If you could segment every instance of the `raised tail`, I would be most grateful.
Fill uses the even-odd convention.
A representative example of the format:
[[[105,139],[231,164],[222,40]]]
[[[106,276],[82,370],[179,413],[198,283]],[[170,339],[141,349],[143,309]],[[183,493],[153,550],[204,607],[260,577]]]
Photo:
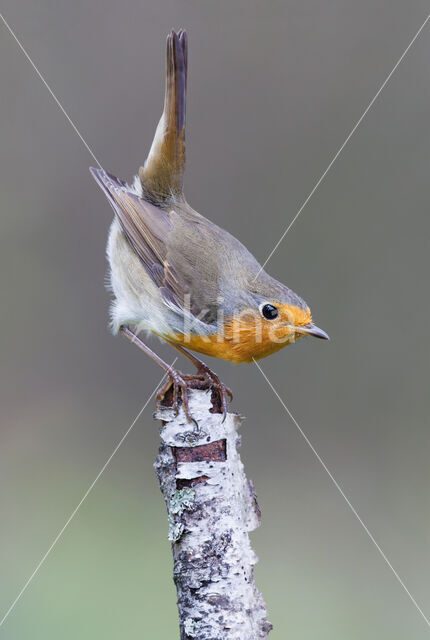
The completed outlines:
[[[143,167],[139,168],[139,175],[142,185],[144,197],[151,201],[161,203],[169,199],[183,199],[183,176],[185,169],[185,123],[187,72],[187,36],[185,31],[181,30],[177,33],[172,30],[167,39],[166,83],[164,109],[156,131],[150,151]]]

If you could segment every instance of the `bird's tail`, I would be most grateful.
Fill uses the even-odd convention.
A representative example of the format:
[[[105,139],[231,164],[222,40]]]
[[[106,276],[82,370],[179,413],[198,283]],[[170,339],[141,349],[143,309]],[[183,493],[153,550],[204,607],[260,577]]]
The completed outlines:
[[[166,84],[164,109],[156,131],[150,151],[143,167],[139,168],[139,177],[142,184],[144,197],[155,202],[163,202],[170,198],[183,199],[183,176],[185,168],[185,122],[187,71],[187,36],[185,31],[181,30],[176,33],[173,29],[167,38]]]

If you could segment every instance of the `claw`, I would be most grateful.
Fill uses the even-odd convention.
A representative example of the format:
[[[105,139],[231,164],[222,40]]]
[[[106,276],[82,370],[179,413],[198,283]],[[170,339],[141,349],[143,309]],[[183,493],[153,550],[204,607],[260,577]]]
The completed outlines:
[[[168,373],[169,379],[158,391],[156,396],[158,404],[162,404],[168,391],[173,387],[172,407],[176,415],[178,415],[179,409],[179,389],[185,415],[188,421],[194,423],[197,431],[199,430],[199,426],[196,420],[192,416],[189,409],[188,396],[188,388],[192,388],[190,382],[196,379],[196,376],[185,376],[175,369],[171,369]],[[203,381],[202,377],[198,376],[199,380]]]
[[[183,374],[175,369],[168,370],[169,380],[157,391],[157,403],[162,404],[168,391],[173,387],[172,407],[177,415],[179,410],[179,390],[185,414],[188,422],[193,422],[198,432],[199,426],[197,422],[190,413],[188,398],[188,389],[193,388],[202,388],[202,385],[206,385],[218,394],[221,411],[223,416],[222,423],[226,418],[228,410],[228,402],[232,400],[233,396],[231,391],[209,367],[203,363],[199,363],[196,374],[192,375]]]
[[[217,392],[218,392],[221,403],[221,407],[223,416],[222,422],[225,421],[228,410],[228,402],[233,400],[233,396],[231,390],[221,381],[217,374],[212,371],[208,366],[203,363],[198,366],[197,374],[204,377],[208,382],[210,387]]]

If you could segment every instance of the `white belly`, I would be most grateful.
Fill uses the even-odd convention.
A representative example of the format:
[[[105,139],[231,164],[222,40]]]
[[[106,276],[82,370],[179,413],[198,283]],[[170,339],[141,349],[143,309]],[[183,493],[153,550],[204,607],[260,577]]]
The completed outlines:
[[[173,315],[164,303],[158,289],[155,285],[126,239],[117,220],[114,218],[110,229],[106,252],[110,268],[109,275],[109,286],[114,296],[110,311],[110,325],[113,333],[117,333],[121,325],[133,326],[139,331],[144,330],[161,334],[169,334],[175,330],[172,324],[176,324],[171,316]]]

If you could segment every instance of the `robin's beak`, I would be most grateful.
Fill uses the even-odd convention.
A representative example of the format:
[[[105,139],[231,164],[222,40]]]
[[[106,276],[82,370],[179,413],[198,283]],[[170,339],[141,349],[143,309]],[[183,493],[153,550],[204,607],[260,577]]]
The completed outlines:
[[[330,340],[330,339],[327,333],[310,322],[309,324],[294,327],[295,332],[313,336],[322,339],[326,340]]]

